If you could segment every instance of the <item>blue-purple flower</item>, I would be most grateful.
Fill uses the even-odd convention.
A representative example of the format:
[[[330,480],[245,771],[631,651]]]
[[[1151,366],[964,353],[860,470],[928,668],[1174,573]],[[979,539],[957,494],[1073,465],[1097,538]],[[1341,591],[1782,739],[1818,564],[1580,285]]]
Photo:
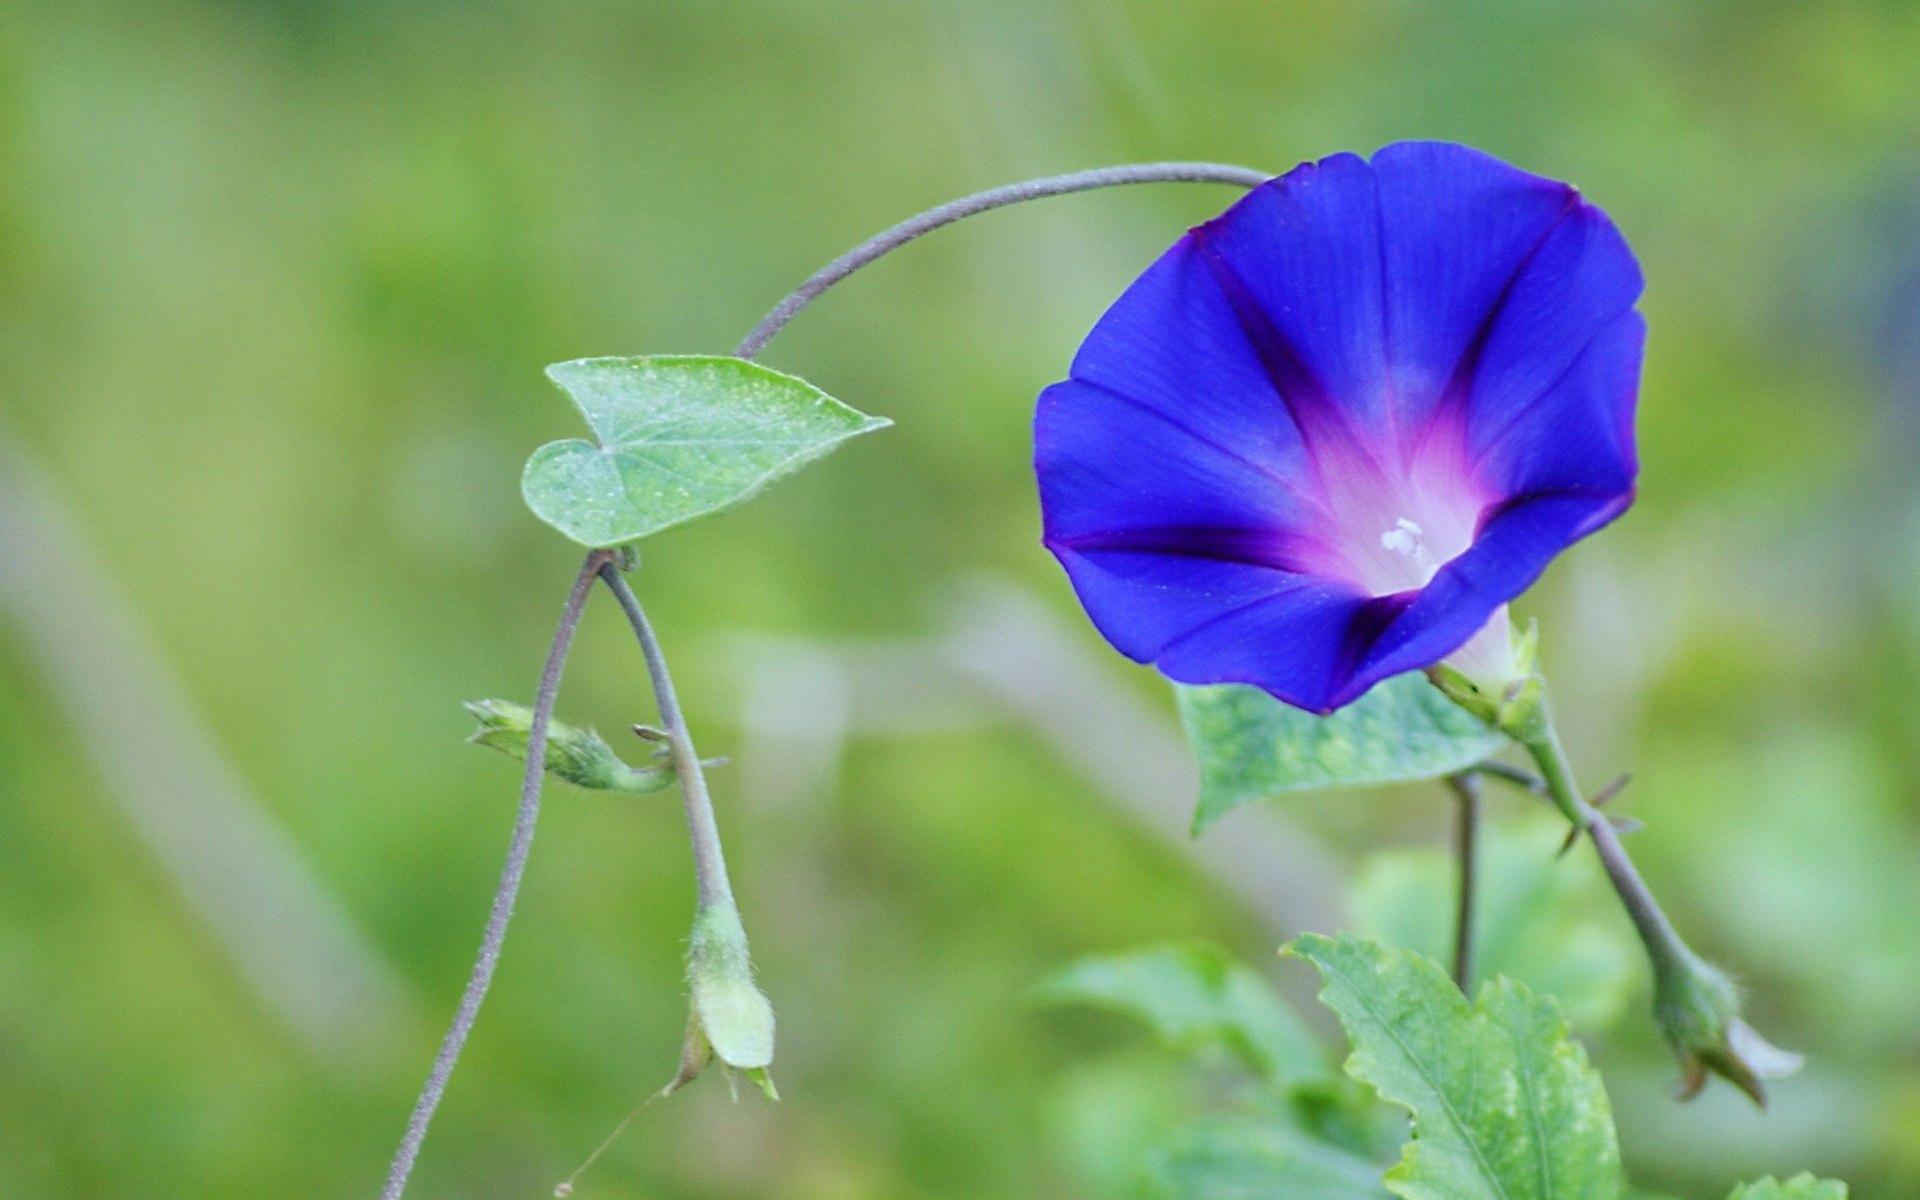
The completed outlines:
[[[1501,671],[1510,651],[1506,604],[1533,583],[1559,551],[1620,515],[1631,503],[1637,469],[1632,422],[1644,339],[1639,266],[1615,226],[1575,190],[1456,144],[1411,142],[1301,165],[1185,235],[1123,294],[1084,341],[1067,379],[1041,394],[1034,429],[1046,544],[1061,561],[1095,624],[1120,651],[1183,683],[1249,683],[1301,708],[1325,713],[1353,701],[1382,679],[1446,660],[1478,678]]]

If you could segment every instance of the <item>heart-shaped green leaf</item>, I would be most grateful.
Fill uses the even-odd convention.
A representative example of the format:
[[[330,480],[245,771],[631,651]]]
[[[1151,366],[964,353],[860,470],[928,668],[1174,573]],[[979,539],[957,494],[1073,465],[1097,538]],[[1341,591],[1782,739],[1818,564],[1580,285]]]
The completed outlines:
[[[544,445],[529,458],[523,477],[523,496],[535,515],[575,541],[590,547],[615,547],[743,501],[771,481],[820,456],[851,437],[890,425],[891,421],[862,414],[802,380],[742,359],[720,356],[664,355],[581,359],[554,364],[545,373],[573,399],[599,441],[572,439]]]
[[[1447,775],[1483,760],[1501,747],[1504,738],[1448,699],[1417,672],[1385,680],[1356,702],[1324,717],[1287,706],[1259,689],[1241,685],[1176,686],[1181,717],[1201,773],[1201,792],[1193,824],[1196,833],[1241,804],[1291,792],[1411,781]]]

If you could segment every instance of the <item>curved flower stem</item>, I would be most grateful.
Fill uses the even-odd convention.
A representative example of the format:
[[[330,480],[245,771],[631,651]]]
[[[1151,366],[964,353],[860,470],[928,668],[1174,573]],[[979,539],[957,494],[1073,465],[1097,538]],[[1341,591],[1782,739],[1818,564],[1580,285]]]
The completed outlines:
[[[1563,745],[1550,717],[1543,716],[1519,741],[1538,766],[1549,796],[1570,822],[1589,836],[1612,884],[1644,944],[1657,977],[1688,968],[1699,959],[1683,941],[1634,866],[1611,823],[1582,796],[1575,781]]]
[[[638,602],[615,567],[617,550],[590,551],[574,584],[545,662],[529,734],[520,804],[509,851],[470,980],[410,1117],[381,1194],[382,1200],[400,1200],[425,1135],[490,986],[530,852],[544,775],[548,732],[561,674],[594,577],[600,577],[622,605],[645,655],[671,760],[682,787],[693,850],[700,909],[732,904],[730,883],[701,763],[684,722],[660,646]],[[833,260],[784,298],[738,345],[734,356],[751,359],[800,311],[839,281],[895,249],[935,229],[987,210],[1050,196],[1143,182],[1213,182],[1251,188],[1271,178],[1266,172],[1223,164],[1170,162],[1111,167],[1041,178],[992,189],[948,202],[898,224]]]
[[[1205,182],[1252,188],[1272,178],[1269,173],[1232,165],[1198,162],[1163,162],[1116,166],[1035,179],[994,188],[950,201],[899,223],[831,261],[789,294],[752,329],[734,351],[736,357],[752,359],[793,317],[832,286],[877,259],[935,229],[985,211],[1041,198],[1128,184],[1159,182]]]
[[[1620,899],[1647,954],[1652,971],[1654,1016],[1682,1068],[1681,1100],[1698,1093],[1709,1073],[1724,1076],[1764,1108],[1764,1080],[1783,1077],[1799,1069],[1801,1057],[1768,1044],[1742,1019],[1739,988],[1725,973],[1695,953],[1681,938],[1633,864],[1618,836],[1624,825],[1601,814],[1600,806],[1627,783],[1624,775],[1589,800],[1578,788],[1552,716],[1544,679],[1535,671],[1494,697],[1440,669],[1429,674],[1446,695],[1524,748],[1541,771],[1537,782],[1524,772],[1482,764],[1480,769],[1545,795],[1573,826],[1561,855],[1584,833],[1593,844],[1610,883]]]
[[[715,816],[701,762],[682,714],[661,646],[635,594],[611,561],[599,567],[599,578],[612,593],[626,615],[643,652],[659,710],[660,725],[683,796],[693,853],[698,905],[702,910],[721,904],[733,906],[733,898]]]
[[[1456,832],[1456,852],[1458,871],[1458,894],[1452,975],[1462,993],[1468,993],[1472,983],[1474,968],[1474,925],[1482,799],[1482,788],[1478,775],[1468,771],[1448,776],[1446,781],[1458,800]]]
[[[574,582],[553,637],[542,672],[527,745],[519,806],[507,856],[469,981],[412,1112],[381,1193],[382,1200],[399,1200],[405,1189],[424,1137],[492,982],[528,859],[537,820],[544,777],[548,732],[562,674],[594,578],[612,557],[613,551],[595,550],[588,554]]]

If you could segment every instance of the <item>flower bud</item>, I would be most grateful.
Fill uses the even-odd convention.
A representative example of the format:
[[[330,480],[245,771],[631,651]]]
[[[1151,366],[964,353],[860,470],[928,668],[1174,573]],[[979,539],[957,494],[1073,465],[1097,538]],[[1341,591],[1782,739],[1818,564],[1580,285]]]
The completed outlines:
[[[679,1071],[662,1092],[668,1094],[693,1079],[711,1060],[718,1059],[724,1069],[745,1071],[771,1100],[779,1098],[767,1070],[773,1058],[775,1018],[770,1003],[754,982],[745,932],[737,910],[730,902],[704,906],[696,916],[689,945],[688,976],[691,997],[688,1027]]]
[[[666,764],[637,769],[623,762],[597,733],[555,720],[548,725],[546,771],[582,788],[637,793],[658,791],[673,783],[674,775]],[[529,707],[500,700],[469,701],[465,706],[480,724],[468,740],[476,744],[490,746],[520,760],[526,758],[534,714]]]
[[[1709,1074],[1719,1075],[1744,1091],[1758,1105],[1765,1106],[1764,1080],[1791,1076],[1802,1064],[1801,1056],[1772,1046],[1741,1019],[1738,988],[1724,973],[1698,957],[1690,954],[1656,963],[1655,1010],[1662,1031],[1680,1061],[1682,1072],[1680,1098],[1688,1099],[1700,1092]]]
[[[1524,742],[1544,729],[1543,686],[1537,670],[1537,625],[1530,622],[1525,632],[1516,637],[1504,606],[1469,640],[1445,660],[1427,669],[1430,680],[1450,699],[1497,730]]]

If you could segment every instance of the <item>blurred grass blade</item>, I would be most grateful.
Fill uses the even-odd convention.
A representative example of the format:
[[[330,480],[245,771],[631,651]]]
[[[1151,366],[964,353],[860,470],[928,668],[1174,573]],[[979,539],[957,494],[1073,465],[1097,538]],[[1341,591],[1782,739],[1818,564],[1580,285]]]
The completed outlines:
[[[140,617],[105,573],[47,482],[19,446],[0,428],[0,614],[38,665],[105,785],[145,849],[158,861],[185,904],[274,1019],[329,1071],[350,1071],[383,1055],[393,1034],[408,1029],[410,1011],[403,983],[306,860],[301,849],[250,792],[222,751],[150,640]]]
[[[1784,1182],[1770,1178],[1738,1186],[1730,1195],[1729,1200],[1847,1200],[1848,1190],[1845,1184],[1838,1181],[1818,1179],[1810,1174],[1802,1173]]]

